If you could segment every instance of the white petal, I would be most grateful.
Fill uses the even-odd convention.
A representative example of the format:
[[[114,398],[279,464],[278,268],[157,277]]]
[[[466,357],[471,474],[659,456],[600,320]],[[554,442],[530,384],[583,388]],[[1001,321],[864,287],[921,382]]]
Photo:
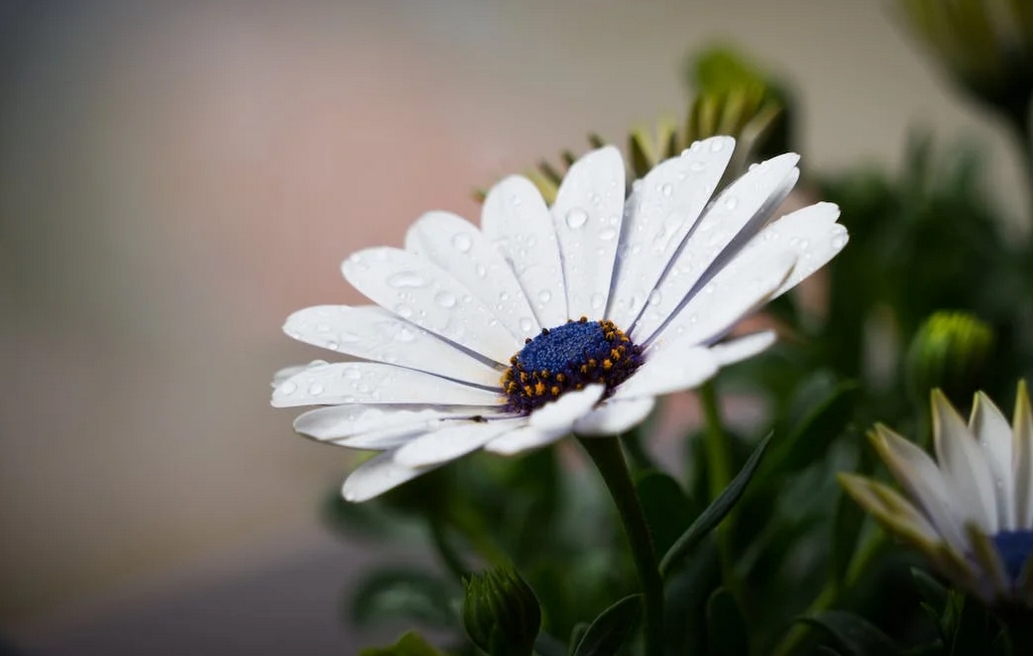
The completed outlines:
[[[541,328],[513,271],[502,255],[474,225],[455,215],[444,212],[431,212],[421,217],[409,230],[406,236],[406,249],[428,259],[459,281],[487,306],[493,309],[495,314],[512,335],[521,341],[538,333]]]
[[[344,482],[342,493],[346,500],[352,502],[360,502],[368,500],[381,494],[435,468],[410,468],[393,461],[394,451],[386,451],[366,461],[353,471]]]
[[[481,222],[484,235],[492,241],[509,262],[527,297],[541,326],[549,328],[563,324],[568,317],[561,259],[555,227],[548,209],[536,187],[524,177],[512,176],[503,180],[490,190],[484,204]]]
[[[985,393],[979,392],[976,396],[969,423],[970,429],[975,435],[984,453],[994,481],[996,490],[998,523],[1001,529],[1014,531],[1015,525],[1014,502],[1014,484],[1012,468],[1012,444],[1011,427],[1001,412]]]
[[[570,432],[576,420],[586,415],[601,398],[606,389],[603,385],[593,384],[579,390],[566,393],[556,400],[548,403],[532,412],[529,418],[530,425],[538,431],[548,434],[553,434],[558,437]]]
[[[764,351],[777,341],[777,336],[774,331],[768,330],[725,341],[710,347],[711,352],[721,367],[750,358]]]
[[[822,202],[801,209],[787,215],[765,227],[754,240],[757,248],[784,249],[796,254],[797,263],[791,275],[772,297],[777,297],[795,286],[827,263],[846,246],[849,238],[846,228],[835,222],[840,213],[839,207],[832,203]]]
[[[790,152],[757,165],[723,191],[689,233],[684,245],[657,287],[657,300],[648,304],[631,329],[638,342],[646,341],[682,304],[687,297],[706,284],[710,279],[763,225],[793,187],[799,175],[796,165],[800,156]]]
[[[480,448],[493,439],[522,425],[526,419],[520,419],[456,423],[450,422],[437,429],[410,441],[395,452],[394,458],[395,462],[408,467],[423,467],[448,462]]]
[[[730,137],[719,136],[696,142],[679,157],[666,160],[654,168],[640,181],[636,182],[626,209],[615,275],[614,291],[607,316],[620,326],[630,326],[641,310],[665,268],[698,218],[721,178],[734,150],[735,140]]]
[[[794,255],[787,253],[761,254],[759,261],[751,255],[742,260],[736,258],[705,286],[657,332],[653,338],[644,343],[648,350],[654,346],[662,348],[663,341],[684,345],[709,344],[722,337],[740,321],[764,305],[791,274],[795,265]]]
[[[607,304],[623,214],[625,194],[625,170],[619,150],[611,145],[588,153],[573,164],[562,181],[551,211],[560,247],[570,318],[602,318]]]
[[[936,529],[958,553],[966,553],[970,543],[964,532],[961,518],[956,515],[951,504],[950,496],[953,492],[948,487],[940,470],[928,455],[917,446],[882,426],[877,425],[874,443],[891,473],[912,500],[916,502]]]
[[[354,287],[376,303],[407,320],[435,334],[464,346],[495,361],[505,363],[522,345],[522,340],[518,340],[506,330],[495,315],[494,311],[472,295],[460,282],[432,263],[412,253],[399,249],[381,247],[364,250],[354,254],[342,263],[342,274]]]
[[[1033,528],[1033,417],[1025,383],[1020,382],[1016,400],[1013,421],[1013,452],[1015,460],[1013,468],[1015,484],[1016,523],[1018,529],[1026,530]]]
[[[525,451],[546,446],[553,443],[564,436],[564,433],[557,433],[553,431],[541,431],[529,425],[525,425],[496,438],[485,445],[484,450],[503,455],[513,455]]]
[[[283,368],[275,372],[271,385],[274,390],[287,380],[311,367],[322,366],[328,363],[322,360],[316,360],[308,364],[291,366]]]
[[[585,416],[577,420],[574,425],[574,432],[580,435],[615,435],[628,430],[643,421],[649,414],[655,406],[655,397],[646,396],[641,398],[622,401],[607,401]]]
[[[965,423],[941,392],[933,391],[933,419],[934,445],[938,463],[948,486],[949,499],[962,514],[963,524],[973,523],[985,534],[993,534],[998,530],[994,486],[984,455]]]
[[[290,378],[274,390],[272,402],[273,407],[290,407],[304,405],[352,404],[426,404],[498,406],[501,393],[451,381],[429,374],[378,363],[351,362],[328,364],[308,369]]]
[[[691,347],[685,349],[673,348],[665,349],[661,357],[647,355],[647,360],[631,377],[617,388],[612,397],[613,401],[659,395],[696,387],[713,376],[718,371],[718,363],[708,348],[698,347]]]
[[[439,425],[442,420],[471,419],[476,416],[491,416],[494,412],[484,408],[459,406],[426,408],[407,406],[369,405],[324,406],[308,411],[296,418],[293,428],[298,432],[319,440],[350,448],[382,450],[399,446],[415,434],[426,432]]]
[[[498,385],[500,371],[451,344],[377,306],[350,307],[346,306],[317,306],[303,309],[291,315],[284,326],[285,333],[297,340],[348,355],[414,369],[487,386]]]

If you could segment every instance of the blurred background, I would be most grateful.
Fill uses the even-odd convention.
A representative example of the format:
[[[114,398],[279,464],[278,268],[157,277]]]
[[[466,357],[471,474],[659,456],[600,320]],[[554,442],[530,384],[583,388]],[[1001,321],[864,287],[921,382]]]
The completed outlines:
[[[685,112],[681,67],[688,51],[718,42],[730,44],[791,85],[799,102],[798,137],[808,170],[835,171],[866,162],[897,169],[910,127],[927,127],[943,140],[970,138],[987,154],[987,188],[1014,218],[1030,200],[1021,195],[1018,157],[1005,140],[1005,128],[959,97],[885,3],[742,0],[631,3],[602,0],[339,2],[136,3],[129,1],[0,1],[0,363],[8,374],[0,378],[0,640],[32,654],[349,653],[354,644],[335,616],[338,591],[374,554],[335,538],[320,525],[319,503],[348,469],[348,453],[293,436],[292,413],[269,408],[269,379],[276,369],[320,356],[279,332],[286,315],[306,305],[360,301],[338,275],[338,264],[350,251],[376,244],[400,244],[407,225],[427,209],[447,209],[476,220],[479,209],[470,192],[565,148],[582,149],[587,131],[620,140],[628,129]],[[426,558],[418,548],[391,557]]]

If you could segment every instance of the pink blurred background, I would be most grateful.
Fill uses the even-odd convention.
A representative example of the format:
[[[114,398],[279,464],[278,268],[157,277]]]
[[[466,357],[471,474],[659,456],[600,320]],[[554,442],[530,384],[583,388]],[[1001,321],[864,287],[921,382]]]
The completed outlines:
[[[277,368],[319,356],[280,334],[283,318],[303,305],[359,301],[338,275],[338,262],[351,251],[374,244],[400,244],[406,226],[426,209],[446,209],[477,218],[470,191],[564,148],[581,149],[589,129],[613,138],[662,116],[680,116],[686,102],[678,73],[689,49],[726,40],[794,84],[801,104],[800,144],[810,169],[837,170],[858,162],[899,163],[908,126],[927,125],[945,140],[963,133],[988,145],[994,191],[1018,214],[1017,167],[1002,130],[957,98],[881,3],[736,0],[724,2],[502,1],[145,3],[0,1],[0,360],[8,374],[0,378],[0,635],[40,653],[183,653],[252,653],[340,653],[347,640],[334,618],[335,589],[371,557],[360,547],[336,544],[318,524],[317,504],[347,470],[347,452],[294,437],[290,412],[268,408],[269,378]],[[264,620],[283,644],[241,636]]]

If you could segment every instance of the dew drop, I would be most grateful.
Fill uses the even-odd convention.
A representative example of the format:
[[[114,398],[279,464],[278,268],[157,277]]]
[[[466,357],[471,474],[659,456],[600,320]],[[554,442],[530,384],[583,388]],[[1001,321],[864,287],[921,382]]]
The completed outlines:
[[[475,272],[477,276],[482,278],[486,277],[486,272],[487,274],[486,267],[482,264],[477,264],[475,268]]]
[[[547,303],[551,300],[551,292],[548,290],[541,290],[538,295],[539,300],[542,304]]]
[[[522,331],[526,333],[530,332],[533,328],[533,322],[529,317],[524,317],[519,320],[519,324]]]
[[[321,384],[317,383],[312,383],[308,389],[308,393],[313,396],[317,396],[323,394],[324,388]]]
[[[360,372],[357,368],[351,367],[344,370],[343,376],[348,379],[353,380],[358,380],[362,378],[361,370]]]
[[[838,235],[832,239],[831,245],[835,249],[840,249],[844,247],[847,241],[846,237],[842,235]]]
[[[724,205],[727,210],[734,210],[738,205],[739,201],[736,196],[729,196],[724,200]]]
[[[395,308],[395,313],[404,318],[408,318],[412,316],[413,312],[412,308],[407,305],[403,304],[398,304]]]
[[[572,229],[578,229],[584,226],[588,220],[588,214],[584,209],[578,208],[572,208],[567,213],[565,219],[567,225]]]
[[[400,272],[391,276],[388,280],[388,284],[396,288],[421,287],[425,285],[426,281],[419,275],[413,272]]]
[[[648,300],[649,305],[657,305],[661,302],[662,298],[662,293],[658,290],[654,289],[649,295]]]
[[[510,202],[514,207],[518,206],[523,202],[519,195],[514,194],[510,196]]]
[[[415,338],[415,334],[407,328],[403,327],[394,335],[394,339],[401,342],[412,342]]]
[[[280,390],[283,394],[290,395],[297,391],[297,385],[292,381],[286,381],[280,388]]]
[[[698,160],[692,162],[689,166],[690,170],[694,172],[698,172],[703,171],[706,167],[705,162]]]
[[[671,196],[673,192],[673,187],[670,183],[666,183],[661,186],[661,193],[665,196]]]
[[[601,309],[605,301],[605,300],[602,294],[597,293],[592,295],[591,300],[591,307],[596,310]]]
[[[326,342],[325,346],[327,349],[335,351],[338,350],[339,346],[338,342],[334,341],[330,341]]]
[[[614,228],[610,228],[603,231],[599,234],[599,239],[605,241],[609,241],[613,239],[617,236],[617,232]]]
[[[435,301],[440,307],[448,309],[454,307],[457,302],[455,295],[446,291],[441,291],[435,297]]]
[[[719,152],[724,149],[725,145],[725,139],[716,139],[711,141],[710,146],[711,151],[715,153]]]
[[[472,239],[468,234],[462,233],[458,233],[452,237],[452,245],[461,252],[465,253],[469,252],[472,247]]]

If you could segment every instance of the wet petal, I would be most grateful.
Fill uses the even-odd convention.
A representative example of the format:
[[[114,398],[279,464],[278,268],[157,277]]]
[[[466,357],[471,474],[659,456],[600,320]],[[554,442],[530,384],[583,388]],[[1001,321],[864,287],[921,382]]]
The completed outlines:
[[[394,451],[386,451],[364,462],[350,474],[344,483],[342,491],[343,497],[349,502],[360,502],[368,500],[404,483],[435,468],[417,468],[407,467],[394,461]]]
[[[305,405],[394,403],[491,406],[500,404],[500,392],[467,385],[429,374],[378,363],[352,362],[327,364],[307,369],[284,382],[273,393],[272,403],[273,407],[289,407]]]
[[[509,333],[492,310],[477,298],[456,279],[429,261],[407,251],[384,247],[379,247],[357,252],[342,263],[342,273],[355,288],[382,307],[418,326],[497,362],[508,362],[509,357],[520,348],[522,342]]]
[[[529,180],[520,176],[509,176],[491,189],[484,203],[481,222],[484,235],[498,248],[512,268],[541,326],[550,327],[564,323],[568,317],[562,265],[556,231],[551,215],[539,192]]]
[[[709,379],[717,372],[718,362],[708,348],[699,347],[664,349],[661,357],[647,355],[647,361],[625,382],[618,386],[612,397],[613,400],[633,399],[648,396],[655,396],[672,392],[694,388]]]
[[[459,406],[432,407],[377,405],[341,405],[316,408],[301,415],[294,421],[294,430],[318,440],[350,448],[380,450],[394,448],[406,442],[414,435],[426,432],[440,425],[443,420],[469,419],[494,415],[498,410],[490,408]]]
[[[933,420],[934,444],[938,463],[948,487],[949,498],[962,513],[964,523],[974,523],[984,533],[995,533],[998,527],[994,485],[983,453],[964,421],[938,389],[933,394]]]
[[[986,394],[979,392],[976,397],[969,423],[970,428],[982,448],[995,483],[999,528],[1012,531],[1015,527],[1014,482],[1012,468],[1012,431],[1008,421]]]
[[[559,243],[567,295],[568,312],[571,318],[587,317],[597,319],[603,317],[608,299],[623,215],[625,192],[625,170],[619,150],[611,145],[588,153],[572,165],[563,180],[551,211]]]
[[[474,225],[455,215],[444,212],[430,212],[421,217],[409,230],[406,236],[406,249],[429,260],[461,282],[472,294],[492,310],[509,332],[519,340],[534,336],[542,329],[527,299],[511,268],[502,255]]]
[[[522,418],[491,421],[469,422],[449,422],[430,432],[410,441],[395,452],[394,458],[395,462],[407,467],[424,467],[448,462],[480,448],[495,438],[524,424],[526,420]]]
[[[576,420],[586,415],[601,398],[606,388],[602,385],[588,385],[584,389],[566,393],[556,400],[548,403],[531,413],[529,420],[530,425],[540,432],[559,436],[570,432]]]
[[[710,347],[710,351],[721,367],[750,358],[764,351],[777,341],[777,336],[774,331],[768,330],[725,341]]]
[[[485,386],[498,385],[500,372],[482,360],[377,306],[350,307],[346,306],[317,306],[303,309],[291,315],[284,326],[284,332],[297,340],[344,354],[436,374]]]
[[[564,436],[566,432],[543,431],[526,424],[491,441],[484,446],[484,450],[504,455],[513,455],[525,451],[550,445]]]
[[[622,401],[614,400],[605,402],[598,407],[574,422],[574,432],[580,435],[593,436],[603,436],[616,435],[628,430],[642,422],[649,414],[655,406],[655,397],[648,396],[640,398]]]

